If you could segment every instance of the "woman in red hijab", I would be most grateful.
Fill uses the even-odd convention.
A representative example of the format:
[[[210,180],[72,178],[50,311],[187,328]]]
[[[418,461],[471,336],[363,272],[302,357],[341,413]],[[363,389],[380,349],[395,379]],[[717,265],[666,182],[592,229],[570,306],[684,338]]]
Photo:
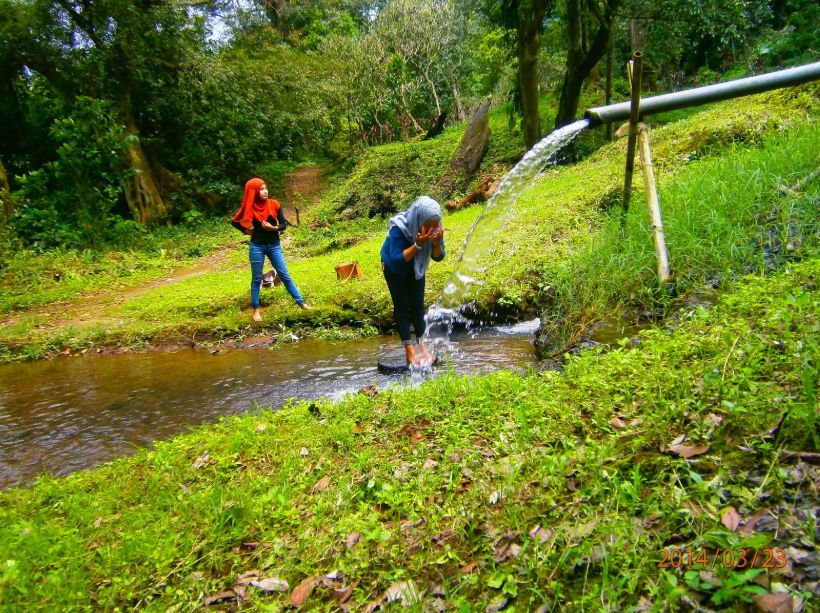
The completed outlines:
[[[260,294],[265,256],[267,256],[287,290],[301,309],[310,310],[288,272],[280,241],[280,233],[284,231],[287,224],[280,204],[277,200],[269,199],[267,187],[262,179],[254,178],[246,183],[241,207],[233,217],[231,224],[242,232],[251,236],[249,254],[252,275],[251,284],[251,305],[253,309],[252,319],[258,322],[262,320],[260,312]]]

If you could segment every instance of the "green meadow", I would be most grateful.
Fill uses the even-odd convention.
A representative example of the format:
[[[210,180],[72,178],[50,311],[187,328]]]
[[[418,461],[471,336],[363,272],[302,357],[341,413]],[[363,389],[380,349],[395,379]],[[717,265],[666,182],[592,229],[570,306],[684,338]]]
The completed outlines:
[[[423,385],[259,409],[209,425],[101,467],[0,492],[0,607],[4,610],[306,610],[529,611],[677,611],[813,610],[817,602],[818,331],[818,180],[806,180],[818,166],[817,87],[809,86],[717,104],[688,114],[651,120],[653,153],[676,292],[658,288],[650,229],[638,173],[629,212],[620,211],[625,141],[606,144],[575,164],[550,166],[521,195],[487,254],[487,277],[469,297],[478,313],[497,321],[539,315],[544,325],[540,353],[562,361],[561,368],[457,377],[445,366]],[[266,334],[275,345],[287,330],[337,341],[390,332],[393,316],[378,257],[388,220],[347,203],[366,203],[369,187],[393,176],[401,206],[433,188],[461,136],[451,127],[441,139],[376,148],[326,177],[319,197],[283,242],[289,268],[314,311],[300,312],[281,287],[263,290],[263,326],[249,324],[247,244],[223,219],[146,235],[129,252],[16,254],[2,271],[2,358],[8,361],[180,342],[216,346]],[[608,350],[597,348],[565,355],[594,323],[612,316],[649,319],[657,324]],[[428,299],[433,301],[451,273],[481,206],[446,214],[448,259],[429,268]],[[508,170],[512,136],[501,113],[492,117],[496,142],[480,173]],[[338,283],[333,267],[350,259],[360,262],[364,278]],[[714,306],[693,306],[687,298],[707,289],[718,294]]]

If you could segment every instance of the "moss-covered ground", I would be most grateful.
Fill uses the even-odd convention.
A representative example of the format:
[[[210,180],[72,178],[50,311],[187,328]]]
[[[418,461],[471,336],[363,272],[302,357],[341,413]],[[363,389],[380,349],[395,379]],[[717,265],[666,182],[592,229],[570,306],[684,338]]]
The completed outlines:
[[[224,420],[93,470],[0,493],[0,608],[7,610],[279,610],[292,606],[321,610],[369,610],[407,605],[411,610],[514,611],[813,610],[817,598],[818,412],[817,180],[800,183],[817,168],[817,89],[805,87],[713,106],[652,130],[652,141],[668,243],[680,295],[707,285],[723,290],[715,307],[677,310],[681,300],[656,290],[652,244],[641,197],[637,192],[622,232],[619,199],[624,142],[607,145],[578,164],[548,169],[518,198],[510,226],[495,240],[485,281],[471,297],[480,311],[502,317],[536,311],[546,323],[545,353],[558,353],[586,327],[612,312],[648,312],[664,323],[608,352],[586,351],[566,359],[562,370],[461,377],[446,372],[418,387],[354,395],[337,403],[300,403]],[[291,271],[316,311],[299,312],[281,289],[265,290],[262,328],[248,325],[246,245],[230,229],[171,234],[146,257],[51,254],[57,273],[32,286],[27,272],[48,262],[28,255],[8,258],[3,271],[4,360],[39,357],[108,345],[133,346],[182,338],[214,342],[289,329],[336,338],[390,329],[389,300],[378,270],[378,251],[387,221],[378,215],[343,219],[347,207],[367,201],[361,193],[353,199],[342,173],[284,244]],[[448,260],[430,268],[430,300],[445,283],[479,208],[446,215]],[[366,177],[392,165],[401,144],[362,157],[349,176]],[[337,284],[334,264],[358,259],[365,277]],[[441,164],[458,139],[451,134],[432,155]],[[195,250],[210,259],[206,271],[182,274],[177,268],[202,265]],[[421,192],[433,183],[434,171],[412,178]],[[413,143],[422,158],[434,144]],[[130,260],[134,282],[121,280]]]

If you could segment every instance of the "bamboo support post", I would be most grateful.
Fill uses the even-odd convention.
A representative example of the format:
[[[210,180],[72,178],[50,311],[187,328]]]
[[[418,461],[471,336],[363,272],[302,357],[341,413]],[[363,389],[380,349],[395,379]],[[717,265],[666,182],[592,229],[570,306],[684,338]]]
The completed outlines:
[[[661,213],[655,180],[649,138],[649,127],[641,122],[638,126],[638,137],[640,149],[640,157],[647,203],[651,222],[656,254],[659,280],[662,285],[667,285],[671,279],[671,272],[668,252],[666,246]]]
[[[630,118],[629,122],[630,128],[627,146],[627,151],[623,198],[623,211],[621,223],[623,229],[625,225],[631,194],[632,179],[634,171],[634,161],[636,145],[636,129],[639,118],[642,60],[642,52],[636,51],[628,66],[632,94],[631,99]]]

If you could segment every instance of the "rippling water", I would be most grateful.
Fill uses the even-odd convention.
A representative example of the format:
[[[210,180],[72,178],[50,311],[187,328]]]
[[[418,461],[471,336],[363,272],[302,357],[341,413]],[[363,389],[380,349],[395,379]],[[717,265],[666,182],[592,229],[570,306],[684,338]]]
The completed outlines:
[[[107,461],[159,439],[168,439],[193,426],[218,420],[221,416],[243,413],[259,407],[280,407],[290,399],[338,398],[372,384],[378,386],[414,384],[414,378],[381,375],[376,369],[377,359],[403,359],[403,351],[396,337],[381,337],[337,344],[306,340],[277,349],[232,350],[213,354],[203,350],[186,350],[173,353],[129,354],[67,358],[47,361],[0,365],[0,488],[26,484],[44,470],[60,476]],[[531,339],[538,321],[508,327],[488,328],[477,334],[455,335],[442,349],[450,366],[457,373],[487,372],[500,368],[525,368],[536,363]]]

